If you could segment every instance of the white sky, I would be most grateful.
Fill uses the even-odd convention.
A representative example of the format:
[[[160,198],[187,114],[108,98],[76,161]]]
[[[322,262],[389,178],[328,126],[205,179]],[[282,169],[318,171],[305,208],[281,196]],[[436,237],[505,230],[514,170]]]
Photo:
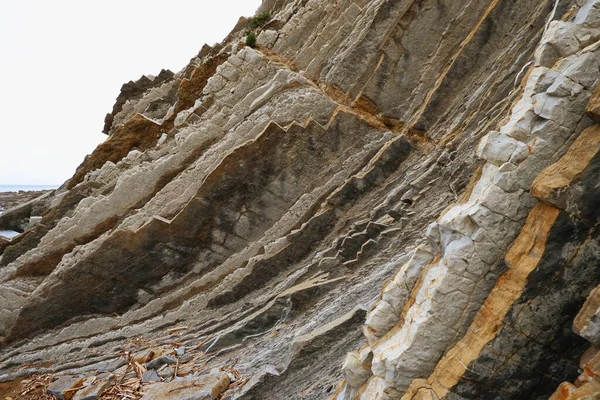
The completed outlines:
[[[157,75],[164,67],[176,72],[184,67],[205,43],[220,42],[231,30],[240,16],[252,16],[260,4],[260,0],[48,0],[0,0],[0,184],[60,184],[71,176],[84,157],[107,137],[101,133],[105,114],[110,112],[122,84],[146,74]]]

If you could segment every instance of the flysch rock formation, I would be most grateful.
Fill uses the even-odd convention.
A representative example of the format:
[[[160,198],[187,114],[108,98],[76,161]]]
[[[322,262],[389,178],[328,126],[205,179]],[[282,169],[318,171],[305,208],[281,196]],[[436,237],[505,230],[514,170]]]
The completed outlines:
[[[243,44],[251,22],[243,17],[223,43],[204,47],[180,73],[164,72],[125,85],[103,127],[108,136],[62,187],[34,205],[43,220],[0,248],[0,383],[24,387],[41,376],[48,393],[58,398],[231,399],[431,400],[436,399],[600,399],[600,153],[600,0],[264,0],[256,15],[270,12],[253,48]]]

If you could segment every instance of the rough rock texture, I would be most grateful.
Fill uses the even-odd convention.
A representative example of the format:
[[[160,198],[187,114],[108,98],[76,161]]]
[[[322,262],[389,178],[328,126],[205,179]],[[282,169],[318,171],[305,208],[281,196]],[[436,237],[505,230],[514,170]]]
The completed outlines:
[[[68,382],[84,379],[100,386],[80,388],[104,397],[125,393],[136,398],[178,398],[174,391],[189,392],[190,398],[263,399],[492,399],[591,398],[600,395],[599,358],[600,334],[600,247],[598,227],[600,194],[600,0],[475,1],[403,0],[265,0],[258,12],[270,11],[272,18],[258,33],[257,48],[243,46],[248,20],[242,19],[221,45],[205,46],[184,70],[125,84],[104,130],[110,137],[84,160],[73,177],[43,202],[43,221],[4,247],[0,263],[0,381],[11,381],[34,374],[53,374]]]
[[[19,232],[27,230],[33,226],[30,222],[32,217],[40,217],[42,213],[46,210],[54,192],[46,189],[45,191],[30,191],[8,192],[0,192],[0,230],[13,230]]]
[[[50,192],[50,190],[34,191],[25,191],[21,190],[17,192],[0,192],[0,215],[6,213],[6,211],[29,202],[30,201]]]

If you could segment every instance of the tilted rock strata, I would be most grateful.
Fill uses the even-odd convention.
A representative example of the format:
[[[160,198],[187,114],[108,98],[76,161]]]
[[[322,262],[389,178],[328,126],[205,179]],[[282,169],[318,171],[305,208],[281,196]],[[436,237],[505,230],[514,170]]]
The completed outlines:
[[[142,76],[138,81],[131,81],[123,85],[114,105],[112,112],[106,115],[103,132],[108,135],[112,134],[113,130],[123,121],[129,119],[124,115],[128,111],[136,108],[140,111],[151,111],[147,109],[140,109],[150,96],[146,93],[151,89],[160,88],[166,84],[168,85],[174,75],[171,71],[162,69],[157,77]],[[154,105],[154,109],[158,108]]]
[[[583,207],[587,204],[593,204],[596,200],[594,193],[596,189],[600,160],[598,156],[600,149],[599,125],[594,125],[584,132],[573,144],[564,157],[541,174],[536,181],[534,189],[541,194],[543,200],[576,216],[592,226],[591,232],[586,238],[585,245],[580,248],[581,258],[590,265],[597,268],[598,263],[594,255],[600,246],[598,236],[598,207]],[[573,322],[573,331],[593,344],[582,356],[579,365],[581,374],[573,383],[563,382],[551,398],[555,400],[562,399],[580,399],[600,397],[600,383],[598,379],[598,352],[596,344],[600,343],[600,332],[597,321],[597,316],[600,312],[599,288],[595,287],[591,292]],[[597,88],[587,108],[589,116],[598,122],[597,104],[599,92]]]
[[[597,151],[596,126],[585,130],[562,159],[543,171],[533,186],[532,195],[559,208],[539,204],[532,209],[520,234],[505,257],[507,271],[497,279],[487,275],[505,267],[501,257],[519,231],[526,211],[534,201],[529,194],[533,179],[588,123],[584,116],[585,105],[598,81],[598,57],[595,45],[583,49],[584,43],[563,52],[564,59],[552,58],[546,54],[557,49],[548,45],[557,42],[556,30],[548,29],[536,54],[536,66],[529,72],[522,97],[514,106],[511,117],[501,129],[483,138],[477,152],[487,163],[467,202],[450,209],[428,228],[429,247],[418,251],[413,258],[385,287],[380,300],[369,313],[365,330],[372,351],[371,378],[358,353],[349,355],[346,364],[349,385],[337,398],[352,398],[353,384],[358,397],[366,399],[384,395],[394,398],[444,398],[451,393],[455,396],[501,398],[504,394],[535,396],[535,386],[546,381],[543,369],[552,367],[553,359],[538,348],[543,344],[559,340],[561,325],[546,320],[543,335],[531,310],[534,300],[539,311],[546,307],[550,296],[541,291],[521,306],[521,297],[530,298],[528,287],[530,273],[548,269],[537,265],[543,256],[552,265],[571,264],[571,269],[585,270],[581,260],[571,260],[578,253],[569,248],[570,257],[564,251],[571,246],[582,250],[589,246],[585,238],[595,233],[577,220],[582,217],[572,209],[576,205],[589,212],[597,207],[590,197],[568,202],[558,198],[557,190],[580,195],[570,185],[583,171]],[[553,306],[564,309],[582,299],[575,293],[589,291],[589,279],[596,281],[599,277],[586,275],[584,280],[570,279],[568,291],[558,290],[553,295]],[[567,27],[589,37],[597,34],[594,28],[595,8],[588,5],[579,11]],[[506,348],[519,350],[530,365],[535,361],[540,365],[521,375],[519,384],[506,387],[505,382],[517,374],[510,369],[519,369],[515,354]],[[559,232],[552,245],[563,251],[546,256],[545,243],[551,232]],[[417,280],[415,272],[420,265],[424,272]],[[557,220],[559,209],[569,212]],[[486,288],[485,282],[496,282],[495,286]],[[554,64],[553,70],[539,64]],[[595,224],[597,219],[592,217],[590,223]],[[519,335],[522,343],[517,347]]]
[[[272,18],[259,33],[255,50],[243,45],[247,20],[242,19],[223,43],[204,47],[182,71],[126,84],[105,124],[108,138],[45,204],[43,220],[4,249],[0,261],[0,337],[0,381],[36,373],[55,373],[75,382],[98,373],[91,391],[139,378],[142,391],[169,398],[170,389],[205,391],[204,386],[219,387],[212,397],[263,399],[539,398],[556,390],[593,391],[594,379],[576,381],[579,360],[588,345],[570,329],[574,318],[577,333],[596,344],[597,292],[583,300],[600,281],[597,270],[597,95],[593,93],[600,77],[600,13],[596,1],[368,1],[265,0],[259,11],[270,11]],[[158,376],[169,383],[150,383]],[[583,364],[595,366],[592,355]]]

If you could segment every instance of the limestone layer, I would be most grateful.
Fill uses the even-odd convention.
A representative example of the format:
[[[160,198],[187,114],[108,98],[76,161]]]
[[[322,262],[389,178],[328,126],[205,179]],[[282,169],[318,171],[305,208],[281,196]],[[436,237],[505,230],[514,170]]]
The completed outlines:
[[[466,1],[410,0],[265,0],[253,20],[242,17],[223,43],[203,47],[184,69],[125,84],[105,122],[106,141],[82,162],[72,178],[53,193],[0,215],[0,230],[39,213],[43,217],[10,242],[0,242],[0,383],[26,391],[30,381],[59,398],[136,398],[401,400],[418,399],[582,399],[600,395],[598,348],[600,344],[600,248],[598,222],[600,215],[600,0]],[[248,30],[258,35],[255,47],[244,45]]]

